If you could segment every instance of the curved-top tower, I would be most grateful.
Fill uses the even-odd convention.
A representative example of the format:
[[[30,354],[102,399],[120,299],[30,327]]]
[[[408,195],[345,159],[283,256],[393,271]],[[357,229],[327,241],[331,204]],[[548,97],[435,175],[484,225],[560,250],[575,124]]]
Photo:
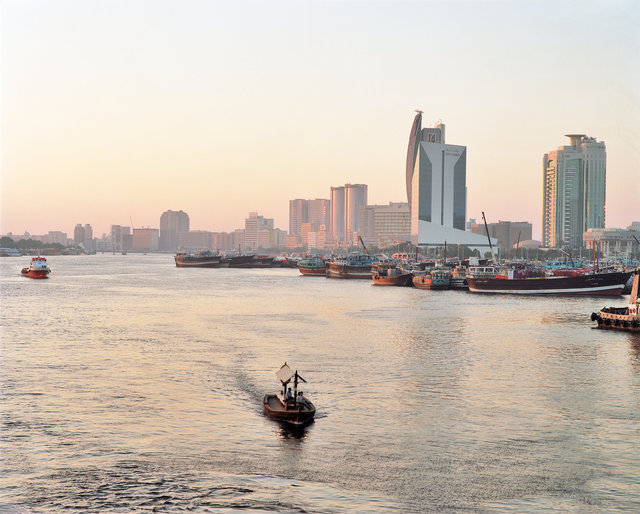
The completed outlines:
[[[410,211],[411,211],[411,187],[418,147],[420,141],[422,126],[421,128],[422,115],[423,111],[416,110],[417,113],[414,119],[411,129],[407,152],[406,169],[406,185],[408,202]]]

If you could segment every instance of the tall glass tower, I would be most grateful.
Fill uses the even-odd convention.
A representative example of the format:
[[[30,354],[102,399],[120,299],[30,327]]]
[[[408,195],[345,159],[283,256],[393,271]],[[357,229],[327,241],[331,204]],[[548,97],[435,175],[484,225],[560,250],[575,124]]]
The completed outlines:
[[[568,134],[570,145],[561,147],[543,156],[543,246],[553,248],[566,246],[577,248],[583,245],[583,233],[590,228],[605,228],[606,144],[583,134]]]

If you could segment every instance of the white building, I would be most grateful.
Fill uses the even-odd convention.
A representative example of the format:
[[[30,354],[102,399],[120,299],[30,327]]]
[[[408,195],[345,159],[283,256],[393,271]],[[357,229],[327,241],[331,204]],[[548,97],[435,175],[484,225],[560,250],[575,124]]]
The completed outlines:
[[[414,245],[439,246],[446,242],[450,244],[462,244],[476,248],[489,247],[488,239],[482,236],[465,231],[466,211],[466,146],[445,144],[445,125],[439,122],[434,128],[421,128],[422,112],[418,111],[411,130],[407,158],[406,178],[407,182],[407,192],[411,213],[411,240]]]

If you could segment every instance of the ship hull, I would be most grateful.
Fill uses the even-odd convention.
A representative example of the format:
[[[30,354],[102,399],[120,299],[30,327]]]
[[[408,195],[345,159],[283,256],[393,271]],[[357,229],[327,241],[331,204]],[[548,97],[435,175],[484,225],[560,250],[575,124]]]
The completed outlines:
[[[586,275],[580,275],[572,277],[545,277],[518,279],[486,278],[480,278],[466,277],[470,292],[475,293],[537,295],[578,295],[601,296],[617,296],[621,294],[623,288],[629,277],[630,272],[617,272]]]
[[[449,289],[449,281],[445,281],[432,278],[428,276],[415,276],[412,280],[413,286],[419,289],[423,289],[444,290]]]

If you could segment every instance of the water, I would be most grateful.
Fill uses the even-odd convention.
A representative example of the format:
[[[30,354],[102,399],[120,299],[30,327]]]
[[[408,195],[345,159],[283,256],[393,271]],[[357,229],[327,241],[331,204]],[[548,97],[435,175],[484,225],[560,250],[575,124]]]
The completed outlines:
[[[18,274],[28,258],[1,258],[2,338],[0,389],[0,510],[31,512],[71,509],[86,511],[254,510],[267,512],[478,511],[502,512],[640,510],[640,335],[591,329],[590,313],[608,304],[623,304],[625,299],[524,298],[374,287],[367,281],[344,281],[302,276],[295,270],[176,269],[170,255],[126,255],[50,257],[50,280],[25,279]],[[303,388],[318,410],[316,422],[302,432],[291,432],[262,415],[262,396],[279,388],[274,374],[285,361],[309,381]]]

